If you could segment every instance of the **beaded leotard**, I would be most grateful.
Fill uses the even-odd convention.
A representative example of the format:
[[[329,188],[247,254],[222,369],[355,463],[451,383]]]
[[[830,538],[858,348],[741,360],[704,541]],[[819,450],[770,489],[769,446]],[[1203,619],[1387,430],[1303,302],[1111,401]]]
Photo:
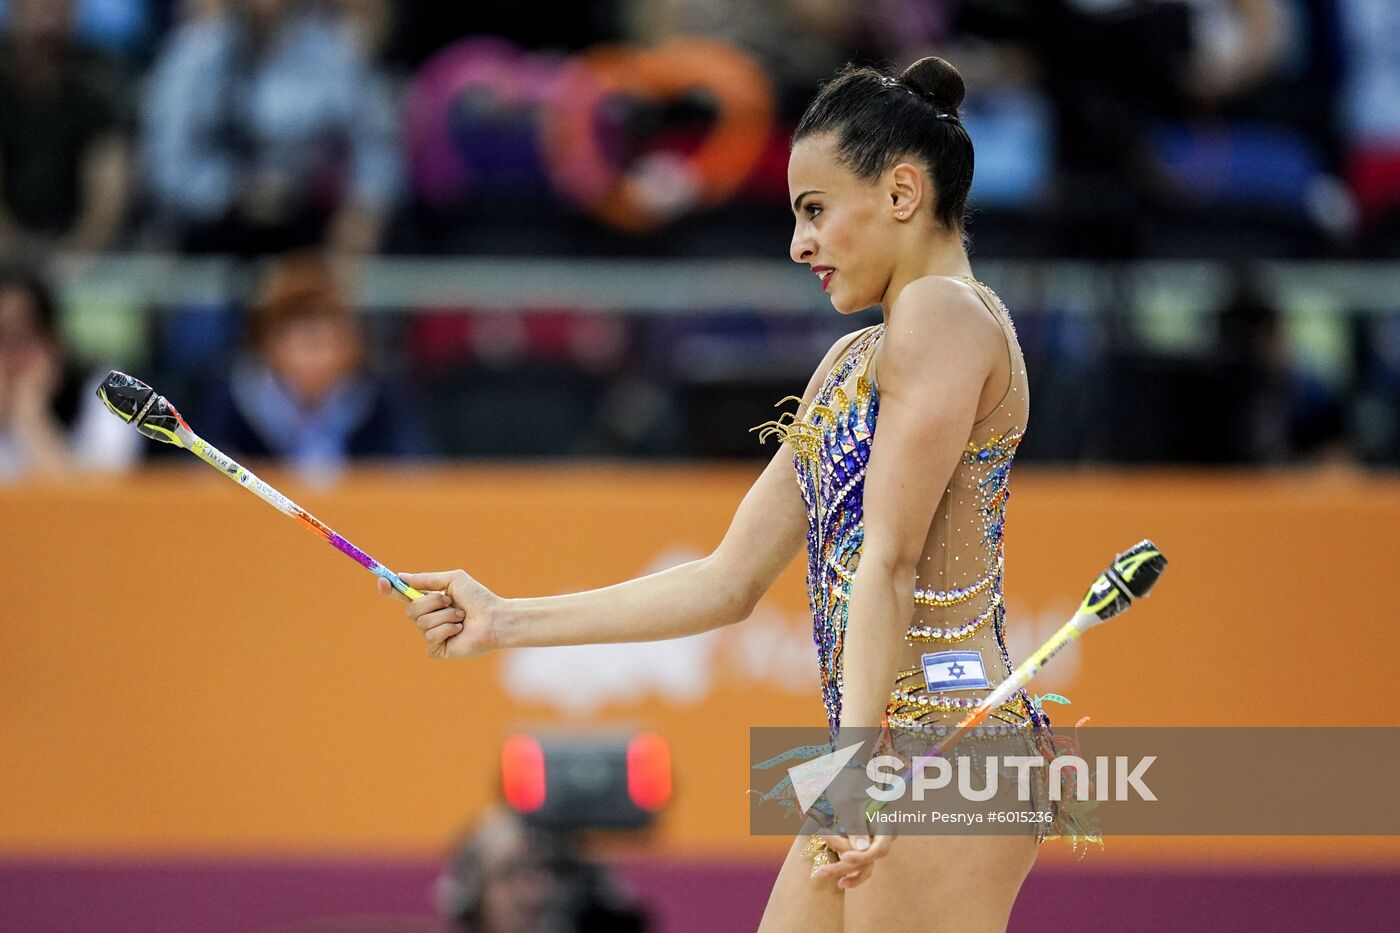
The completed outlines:
[[[886,710],[889,724],[937,734],[945,731],[1013,670],[1004,640],[1003,566],[1004,525],[1011,465],[1027,426],[1029,403],[1024,361],[1008,311],[994,293],[976,280],[966,279],[1004,331],[1010,367],[1009,382],[997,407],[974,423],[970,437],[935,512],[917,569],[914,614]],[[833,735],[841,723],[842,661],[850,590],[864,542],[863,501],[865,471],[876,432],[880,398],[873,361],[885,328],[882,323],[859,333],[840,355],[806,411],[766,426],[795,449],[794,466],[808,514],[808,591],[825,708]],[[989,717],[986,733],[1020,732],[1049,723],[1023,690]]]

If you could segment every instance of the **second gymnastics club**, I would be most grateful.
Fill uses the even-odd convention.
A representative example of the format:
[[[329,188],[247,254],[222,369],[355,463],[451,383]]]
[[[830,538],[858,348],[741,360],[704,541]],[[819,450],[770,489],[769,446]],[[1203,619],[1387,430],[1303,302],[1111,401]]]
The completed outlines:
[[[1116,557],[1112,564],[1094,581],[1074,615],[1048,640],[1009,675],[964,718],[933,754],[941,754],[984,720],[990,712],[1008,701],[1056,654],[1085,631],[1122,613],[1138,599],[1147,596],[1167,566],[1167,559],[1150,539],[1145,539]]]
[[[394,589],[411,600],[420,599],[423,594],[264,481],[193,432],[173,405],[140,380],[119,371],[111,371],[97,391],[97,395],[109,410],[148,437],[189,451],[303,526],[378,576],[388,581]]]

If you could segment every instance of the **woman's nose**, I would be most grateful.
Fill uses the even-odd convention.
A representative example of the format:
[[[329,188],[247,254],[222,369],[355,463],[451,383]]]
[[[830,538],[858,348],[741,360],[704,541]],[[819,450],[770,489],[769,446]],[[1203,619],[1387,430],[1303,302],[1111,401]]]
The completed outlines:
[[[790,246],[790,256],[795,263],[808,263],[815,253],[811,240],[799,231],[795,231]]]

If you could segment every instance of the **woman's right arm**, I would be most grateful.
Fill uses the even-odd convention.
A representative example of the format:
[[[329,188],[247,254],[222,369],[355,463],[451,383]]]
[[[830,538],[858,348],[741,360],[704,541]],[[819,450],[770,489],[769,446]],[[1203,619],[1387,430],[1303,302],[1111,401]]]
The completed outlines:
[[[558,596],[505,599],[496,596],[464,572],[402,575],[405,581],[428,594],[406,607],[409,616],[423,632],[434,657],[467,657],[497,648],[663,640],[698,633],[745,619],[804,543],[807,529],[806,511],[793,472],[791,450],[781,446],[742,501],[722,541],[710,555],[659,572],[606,587]],[[833,344],[804,391],[800,415],[815,394],[841,349],[850,341],[849,335]],[[381,593],[392,594],[386,582],[380,581]]]

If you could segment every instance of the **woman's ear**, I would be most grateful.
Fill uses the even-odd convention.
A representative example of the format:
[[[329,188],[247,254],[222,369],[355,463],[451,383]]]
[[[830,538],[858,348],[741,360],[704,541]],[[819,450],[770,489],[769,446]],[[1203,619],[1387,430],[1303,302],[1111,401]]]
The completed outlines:
[[[896,220],[908,220],[916,216],[926,197],[926,181],[923,173],[916,166],[902,161],[889,170],[887,190],[890,201],[892,213]]]

